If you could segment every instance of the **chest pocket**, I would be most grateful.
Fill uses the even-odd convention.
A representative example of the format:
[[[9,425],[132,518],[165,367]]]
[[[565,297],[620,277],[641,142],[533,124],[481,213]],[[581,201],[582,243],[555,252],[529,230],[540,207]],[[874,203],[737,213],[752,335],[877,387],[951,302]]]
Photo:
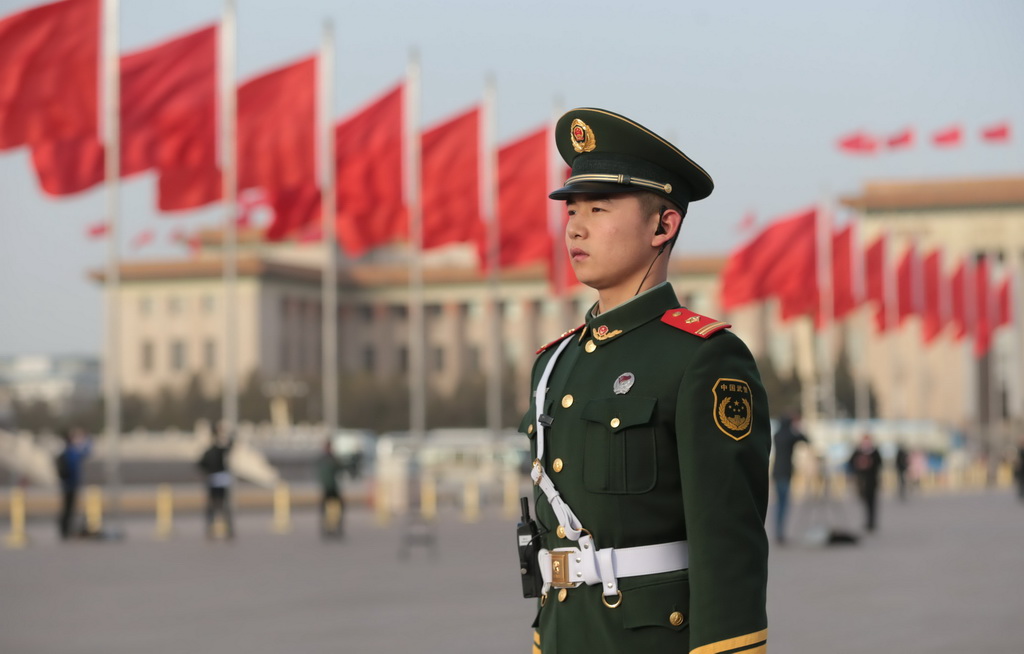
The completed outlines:
[[[654,488],[657,476],[656,437],[653,421],[656,399],[652,397],[632,396],[618,396],[610,398],[593,399],[585,406],[582,417],[586,423],[586,438],[584,448],[583,477],[586,489],[591,492],[621,494],[636,494],[648,492]]]

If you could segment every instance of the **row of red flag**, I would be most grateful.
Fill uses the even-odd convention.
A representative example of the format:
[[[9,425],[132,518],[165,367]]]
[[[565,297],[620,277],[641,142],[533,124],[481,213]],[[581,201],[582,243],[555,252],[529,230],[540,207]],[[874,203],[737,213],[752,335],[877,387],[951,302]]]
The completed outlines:
[[[917,142],[917,131],[912,127],[908,127],[889,135],[882,136],[862,130],[855,131],[838,139],[837,146],[841,151],[852,154],[869,155],[886,150],[899,150],[911,147]],[[928,140],[933,146],[945,148],[961,146],[966,138],[966,132],[962,125],[950,125],[931,133]],[[989,144],[1006,144],[1011,140],[1011,124],[1007,121],[1003,121],[979,128],[978,137],[981,142]]]
[[[883,233],[865,248],[860,245],[857,224],[853,220],[840,229],[833,228],[816,207],[775,220],[747,243],[730,254],[721,278],[721,303],[724,311],[754,302],[777,299],[783,320],[799,316],[811,316],[819,327],[845,318],[861,305],[870,304],[875,308],[875,328],[880,332],[897,329],[912,315],[920,317],[922,341],[929,345],[948,328],[954,340],[973,339],[975,356],[981,356],[989,351],[995,329],[1012,323],[1014,310],[1013,275],[1008,272],[999,280],[995,279],[994,263],[985,256],[963,258],[953,266],[948,266],[940,249],[922,253],[913,243],[905,248],[898,260],[890,252],[895,240]]]
[[[0,19],[0,150],[27,146],[43,190],[54,195],[74,194],[104,181],[104,150],[98,128],[98,92],[101,0],[62,0]],[[222,187],[217,138],[217,26],[211,26],[120,58],[121,176],[154,170],[158,181],[158,206],[161,211],[189,210],[221,200]],[[258,189],[275,216],[265,231],[268,239],[306,239],[322,230],[316,159],[317,58],[311,57],[243,82],[237,90],[238,190]],[[352,256],[409,237],[403,173],[405,89],[403,81],[335,125],[336,229],[341,246]],[[482,109],[478,106],[421,132],[422,223],[425,249],[453,243],[476,243],[485,262],[486,237],[481,207]],[[497,213],[500,217],[499,262],[503,267],[548,261],[550,271],[555,250],[549,230],[549,130],[544,127],[501,147],[497,154]]]

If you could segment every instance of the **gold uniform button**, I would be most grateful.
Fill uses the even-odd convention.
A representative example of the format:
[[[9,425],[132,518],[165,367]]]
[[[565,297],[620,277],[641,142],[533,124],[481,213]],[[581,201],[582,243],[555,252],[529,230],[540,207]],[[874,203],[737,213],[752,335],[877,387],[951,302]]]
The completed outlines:
[[[534,431],[534,425],[532,424],[530,424],[527,429],[527,433],[532,435]]]
[[[558,594],[558,600],[559,602],[563,602],[566,600],[567,596],[567,589],[565,588],[561,588]]]
[[[564,464],[562,459],[556,458],[552,463],[552,467],[555,473],[561,472],[563,468]]]
[[[559,525],[556,530],[556,535],[560,538],[565,538],[566,532],[565,533],[565,528],[561,525]]]
[[[680,612],[676,611],[671,613],[669,617],[669,621],[672,626],[680,626],[684,621],[684,615]]]
[[[610,426],[614,429],[618,427],[620,424],[620,420],[617,418],[613,418],[610,422]]]
[[[563,408],[568,408],[572,406],[574,399],[571,394],[566,394],[562,399],[561,404]]]
[[[585,346],[585,350],[588,354],[593,352],[598,348],[593,340],[588,340]]]

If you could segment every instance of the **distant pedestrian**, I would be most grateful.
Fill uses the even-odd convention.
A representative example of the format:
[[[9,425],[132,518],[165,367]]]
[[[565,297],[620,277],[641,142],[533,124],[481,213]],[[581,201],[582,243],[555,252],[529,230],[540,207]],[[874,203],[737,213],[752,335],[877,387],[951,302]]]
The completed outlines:
[[[316,461],[316,477],[321,489],[320,516],[320,524],[321,536],[325,538],[342,538],[344,534],[343,526],[344,510],[344,501],[339,480],[339,476],[346,468],[334,453],[331,441],[327,440],[320,455]]]
[[[909,454],[903,444],[899,442],[895,456],[895,466],[897,474],[898,486],[898,496],[901,501],[906,501],[907,497],[907,476],[909,465]]]
[[[213,440],[198,462],[199,467],[206,476],[207,495],[206,518],[206,535],[208,539],[213,539],[215,519],[218,515],[223,518],[228,539],[234,539],[234,531],[230,500],[230,490],[233,478],[228,467],[227,457],[234,443],[233,435],[232,437],[223,426],[213,436]]]
[[[882,464],[881,455],[876,447],[870,434],[865,434],[851,456],[848,463],[848,469],[855,477],[858,494],[865,507],[865,529],[869,532],[875,531],[877,523],[876,515],[877,511],[877,497],[880,472]]]
[[[793,455],[795,447],[799,442],[809,443],[808,438],[800,431],[800,413],[795,413],[781,418],[779,427],[774,438],[774,463],[772,471],[776,492],[776,508],[775,537],[778,544],[785,544],[786,540],[785,530],[789,501],[790,486],[793,473]]]
[[[92,440],[81,427],[73,427],[64,434],[65,444],[63,449],[56,459],[56,467],[62,490],[62,507],[58,522],[60,537],[65,540],[80,534],[73,528],[76,520],[77,494],[83,479],[82,469],[84,462],[91,452]]]

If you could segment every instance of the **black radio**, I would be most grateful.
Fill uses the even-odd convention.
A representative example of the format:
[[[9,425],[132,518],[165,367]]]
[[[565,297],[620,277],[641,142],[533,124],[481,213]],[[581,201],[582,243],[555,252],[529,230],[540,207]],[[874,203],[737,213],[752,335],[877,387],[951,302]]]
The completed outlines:
[[[539,597],[542,586],[542,580],[537,559],[538,537],[538,529],[535,521],[531,519],[529,511],[529,502],[527,497],[521,497],[521,519],[517,526],[518,549],[523,595],[526,599]]]

